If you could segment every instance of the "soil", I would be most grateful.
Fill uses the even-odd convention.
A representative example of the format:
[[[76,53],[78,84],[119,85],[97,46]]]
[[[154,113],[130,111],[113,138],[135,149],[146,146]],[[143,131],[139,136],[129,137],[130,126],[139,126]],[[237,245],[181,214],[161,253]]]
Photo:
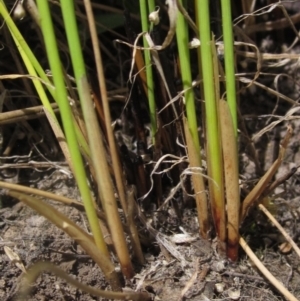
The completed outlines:
[[[186,300],[197,301],[224,300],[262,300],[266,301],[285,300],[254,266],[241,249],[238,262],[232,263],[219,254],[217,242],[213,239],[208,241],[199,238],[198,225],[195,208],[186,208],[181,219],[174,229],[167,229],[161,221],[172,217],[171,209],[160,214],[157,229],[161,236],[152,239],[151,245],[143,248],[146,264],[142,267],[135,263],[136,274],[133,279],[125,281],[125,288],[148,291],[153,296],[153,300],[172,301]],[[297,244],[300,245],[300,167],[300,123],[298,111],[278,124],[271,125],[293,107],[285,101],[277,98],[255,86],[241,94],[240,103],[240,128],[246,127],[249,136],[253,137],[266,126],[270,126],[267,132],[253,141],[260,165],[255,165],[253,155],[248,141],[241,133],[239,142],[240,156],[241,194],[245,195],[277,158],[280,141],[285,137],[287,125],[291,125],[294,131],[283,162],[275,176],[274,181],[289,173],[293,168],[296,172],[280,185],[265,199],[264,203]],[[0,299],[7,301],[13,300],[17,297],[22,275],[33,263],[40,261],[50,261],[84,283],[99,289],[110,289],[99,267],[83,252],[81,248],[62,231],[21,203],[6,196],[1,196],[0,221]],[[283,249],[284,238],[278,231],[258,209],[254,208],[241,227],[241,234],[261,261],[270,271],[300,301],[300,258],[291,250]],[[12,181],[23,184],[25,180],[28,185],[69,197],[76,200],[80,198],[74,179],[65,175],[59,168],[47,171],[19,172]],[[94,297],[81,291],[49,273],[43,273],[37,280],[32,290],[31,300],[75,300],[82,301],[107,299]],[[278,74],[284,72],[293,75],[293,80],[285,77],[279,80],[279,92],[297,101],[299,97],[299,88],[300,82],[298,66],[292,61],[271,71]],[[88,231],[85,214],[74,208],[49,200],[40,200],[47,202]],[[261,77],[260,82],[267,86],[275,86],[272,79]],[[20,259],[12,261],[7,254],[7,247]],[[274,41],[269,37],[260,39],[264,45]],[[20,145],[25,148],[24,153],[29,149],[24,140]],[[116,258],[112,253],[112,259],[117,264]],[[184,235],[185,241],[178,241]],[[300,53],[296,47],[292,51]]]
[[[218,255],[215,241],[205,241],[199,238],[195,209],[186,209],[178,233],[172,233],[161,227],[159,231],[172,247],[173,251],[169,252],[160,241],[153,241],[153,248],[145,249],[146,265],[137,269],[137,275],[131,280],[126,282],[126,286],[132,289],[137,287],[153,294],[155,300],[179,301],[185,289],[184,300],[284,300],[257,270],[241,250],[239,262],[232,263]],[[4,206],[0,211],[0,238],[0,292],[1,300],[13,300],[17,293],[23,272],[14,262],[10,260],[4,250],[4,246],[9,247],[18,257],[26,269],[36,261],[51,261],[84,283],[97,288],[109,289],[100,270],[89,257],[84,254],[78,245],[65,234],[45,219],[21,203],[3,197]],[[247,219],[246,225],[241,228],[242,233],[259,258],[275,277],[281,281],[299,300],[300,296],[300,259],[293,251],[281,252],[279,249],[284,240],[278,232],[257,209],[251,215],[251,220]],[[300,209],[299,187],[300,173],[296,172],[293,177],[275,190],[272,209],[281,225],[288,231],[299,246],[300,240]],[[38,279],[33,289],[32,300],[102,300],[84,293],[60,280],[54,275],[43,273]],[[74,180],[54,174],[39,181],[38,187],[79,200]],[[277,178],[286,173],[298,162],[300,142],[299,143],[300,124],[299,120],[293,120],[294,134],[283,163],[278,173]],[[48,202],[86,229],[86,219],[84,214],[75,209],[48,200]],[[245,182],[253,180],[254,165],[244,152],[243,157],[244,174],[243,178]],[[177,234],[186,232],[189,234],[187,243],[177,243],[173,241]],[[277,129],[281,138],[285,133],[287,124],[283,123]],[[274,159],[266,155],[265,164],[269,166]],[[265,153],[269,153],[267,145]]]

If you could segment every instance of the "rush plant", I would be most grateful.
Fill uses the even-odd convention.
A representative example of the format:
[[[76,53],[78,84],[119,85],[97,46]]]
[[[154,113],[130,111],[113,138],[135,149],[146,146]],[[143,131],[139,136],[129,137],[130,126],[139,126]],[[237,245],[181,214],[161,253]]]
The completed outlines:
[[[79,187],[83,203],[0,181],[0,187],[8,190],[7,194],[21,201],[45,217],[75,240],[98,265],[114,292],[106,292],[88,287],[78,282],[50,263],[37,263],[26,276],[20,300],[24,299],[34,281],[42,271],[49,270],[82,290],[104,298],[131,300],[151,300],[149,294],[136,292],[123,293],[119,276],[112,261],[103,230],[110,236],[124,277],[130,279],[135,275],[128,245],[132,247],[133,255],[140,265],[145,263],[136,220],[137,216],[152,236],[159,236],[148,223],[144,214],[153,204],[158,212],[171,200],[179,216],[180,212],[175,195],[179,191],[180,198],[192,193],[196,205],[200,236],[204,239],[217,237],[220,253],[235,262],[238,258],[239,244],[246,249],[244,240],[240,238],[239,229],[249,210],[262,194],[281,163],[292,131],[290,128],[283,142],[279,157],[241,204],[239,188],[237,105],[237,93],[235,71],[233,29],[230,0],[221,0],[222,22],[222,42],[216,42],[210,27],[209,0],[194,1],[194,6],[182,0],[168,0],[165,9],[169,19],[167,33],[162,39],[154,34],[160,29],[160,8],[155,7],[155,0],[139,0],[142,33],[136,35],[128,33],[128,42],[116,41],[127,45],[132,59],[129,83],[131,95],[138,95],[138,99],[131,99],[137,142],[135,164],[135,188],[128,184],[129,180],[128,174],[123,169],[127,157],[121,152],[113,130],[101,50],[102,42],[98,35],[96,22],[90,0],[83,0],[95,62],[101,101],[97,105],[93,99],[80,38],[81,33],[77,23],[74,0],[62,0],[59,4],[76,88],[72,88],[60,56],[55,28],[49,2],[44,0],[37,0],[36,21],[41,30],[47,58],[52,77],[48,77],[24,39],[9,13],[3,0],[0,0],[0,13],[14,41],[43,106],[44,110]],[[52,206],[37,199],[37,195],[50,198],[85,211],[91,231],[90,235]],[[165,52],[175,40],[177,47],[173,61],[174,71],[178,76],[181,87],[176,90],[166,62]],[[145,138],[145,129],[139,109],[142,98],[146,99],[150,128],[151,142]],[[57,119],[52,107],[51,101],[56,101],[62,122]],[[167,176],[169,185],[173,185],[167,197],[162,184]],[[217,46],[224,54],[224,71],[217,54]],[[95,184],[94,192],[88,182],[89,173]],[[194,11],[194,20],[188,13],[188,7]],[[74,106],[74,102],[80,104],[78,112]],[[196,94],[201,95],[201,105],[197,99]],[[198,63],[191,64],[191,55]],[[192,55],[191,48],[197,48]]]

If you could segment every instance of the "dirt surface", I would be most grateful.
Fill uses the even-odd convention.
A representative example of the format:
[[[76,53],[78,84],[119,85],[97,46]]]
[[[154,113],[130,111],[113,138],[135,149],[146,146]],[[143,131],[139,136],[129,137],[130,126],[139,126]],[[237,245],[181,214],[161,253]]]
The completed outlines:
[[[131,281],[127,281],[126,286],[132,289],[136,288],[146,290],[153,294],[155,300],[177,301],[182,300],[284,300],[255,268],[241,250],[239,262],[233,264],[218,255],[216,242],[199,240],[196,213],[194,209],[187,209],[176,233],[172,233],[162,227],[158,228],[161,235],[160,239],[153,239],[153,248],[145,248],[146,265],[140,269],[136,266],[137,274]],[[6,205],[0,211],[0,292],[1,300],[13,300],[17,293],[22,272],[8,257],[4,250],[5,245],[19,256],[25,268],[40,260],[53,262],[82,282],[98,288],[109,289],[100,270],[68,236],[23,204],[10,200],[4,200]],[[263,214],[257,210],[253,212],[241,230],[243,235],[265,266],[299,299],[300,295],[300,260],[293,251],[285,253],[278,251],[284,240]],[[296,172],[294,176],[275,190],[272,209],[279,221],[299,245],[300,241],[300,209],[299,187],[300,173]],[[102,300],[84,293],[62,281],[53,275],[44,273],[38,279],[33,289],[32,300]],[[39,182],[40,187],[78,200],[78,192],[72,179],[61,177],[57,182],[57,172],[50,177]],[[294,134],[284,161],[276,178],[286,173],[299,161],[299,143],[300,121],[293,121]],[[84,214],[75,209],[49,201],[48,202],[86,229],[86,219]],[[243,153],[244,183],[254,180],[254,163]],[[178,243],[176,234],[185,232],[189,234],[187,243]],[[279,136],[285,136],[286,124],[282,123],[279,128]],[[274,158],[266,159],[266,165],[270,165]],[[265,154],[269,153],[267,145]]]
[[[18,255],[26,268],[36,261],[50,261],[57,264],[70,274],[76,276],[76,278],[92,286],[96,286],[100,288],[105,288],[106,284],[100,271],[95,265],[70,238],[43,217],[38,215],[33,211],[21,203],[4,208],[0,210],[1,220],[1,300],[12,300],[18,289],[22,272],[13,262],[11,262],[4,251],[4,246],[8,246],[14,252]],[[33,300],[96,300],[91,297],[80,292],[75,288],[57,280],[55,276],[45,274],[38,278],[35,289]],[[61,212],[68,216],[75,222],[80,224],[84,227],[86,221],[82,213],[75,209],[49,202],[53,205]],[[74,197],[77,191],[72,180],[67,183],[61,183],[59,189],[55,189],[55,192]]]

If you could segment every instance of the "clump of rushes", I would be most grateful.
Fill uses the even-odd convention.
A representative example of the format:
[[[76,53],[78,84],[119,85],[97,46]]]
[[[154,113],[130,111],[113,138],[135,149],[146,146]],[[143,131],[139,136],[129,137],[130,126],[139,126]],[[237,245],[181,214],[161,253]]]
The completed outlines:
[[[91,150],[92,161],[95,172],[99,195],[106,215],[107,221],[121,266],[124,275],[128,278],[133,277],[133,270],[129,255],[121,222],[114,194],[113,186],[109,171],[99,126],[91,98],[79,37],[76,21],[73,1],[63,1],[61,5],[68,43],[80,101],[87,132],[89,145]],[[55,43],[54,30],[50,36],[49,32],[49,28],[53,28],[48,4],[41,0],[37,3],[41,14],[41,24],[44,36],[49,60],[51,68],[57,68],[57,74],[61,73],[60,63],[57,51],[52,50]],[[90,195],[89,189],[85,195],[85,206],[87,214],[96,244],[104,254],[108,254]],[[62,119],[66,123],[65,128],[73,126],[67,123],[71,112],[65,89],[61,98],[61,103],[65,102],[66,109]],[[63,77],[60,77],[55,83],[55,75],[53,71],[55,86],[61,86],[63,92],[64,82]],[[77,156],[73,162],[82,162],[77,146],[74,145],[74,152]],[[74,176],[85,177],[84,169]],[[52,57],[55,52],[57,57],[56,61],[52,61]],[[75,139],[75,135],[72,135],[72,139]],[[81,186],[78,182],[79,189]]]
[[[74,170],[79,189],[84,203],[91,229],[97,246],[108,259],[109,254],[102,235],[97,218],[90,190],[87,184],[85,171],[82,158],[78,146],[78,144],[72,122],[72,114],[66,91],[63,73],[62,69],[52,21],[49,6],[49,4],[42,1],[37,2],[41,18],[41,29],[42,29],[50,67],[53,75],[53,80],[58,103],[61,112],[63,125],[65,131],[67,142],[69,146],[72,161],[74,165]],[[78,87],[80,92],[84,89]]]
[[[278,158],[246,198],[240,210],[237,134],[236,96],[232,25],[230,0],[221,0],[224,44],[225,72],[225,94],[220,96],[220,74],[223,74],[216,53],[216,45],[210,29],[209,0],[195,1],[195,24],[186,11],[184,0],[167,1],[170,28],[162,45],[154,45],[150,36],[146,35],[143,41],[143,48],[135,47],[133,51],[135,63],[142,84],[141,89],[148,98],[153,148],[153,162],[157,161],[158,166],[164,159],[163,153],[171,153],[166,155],[178,159],[182,154],[177,147],[184,141],[187,148],[190,172],[196,201],[200,234],[204,239],[208,238],[210,229],[208,208],[211,207],[213,220],[220,248],[233,261],[237,260],[239,243],[245,248],[243,239],[239,239],[239,226],[256,200],[262,196],[266,187],[281,163],[292,132],[290,127],[282,143]],[[6,194],[18,199],[44,216],[74,239],[99,266],[114,291],[120,291],[123,287],[113,264],[99,224],[107,223],[114,247],[124,276],[129,279],[134,275],[122,223],[118,211],[116,194],[123,210],[125,227],[130,238],[134,254],[140,264],[145,263],[134,219],[136,213],[135,194],[135,187],[127,187],[121,167],[121,161],[112,128],[100,48],[90,0],[84,1],[96,63],[103,113],[105,135],[102,135],[90,93],[75,15],[73,0],[65,0],[60,2],[79,98],[84,119],[83,123],[74,117],[68,101],[68,94],[77,97],[75,91],[67,91],[66,86],[70,86],[62,68],[48,2],[43,0],[37,0],[40,17],[35,19],[42,30],[49,63],[53,77],[53,84],[48,78],[13,22],[2,0],[0,0],[0,13],[3,17],[17,46],[50,121],[76,179],[80,191],[92,234],[91,236],[65,216],[48,204],[42,202],[29,194],[43,195],[27,188],[0,182],[0,187],[10,190]],[[208,199],[202,173],[202,161],[190,60],[188,27],[189,25],[201,42],[198,52],[201,93],[204,100],[205,149],[208,169]],[[27,275],[20,300],[26,299],[26,294],[39,274],[44,270],[52,272],[79,288],[91,294],[111,299],[137,300],[150,300],[148,293],[132,293],[106,292],[88,287],[78,282],[50,263],[37,263]],[[174,106],[176,92],[175,87],[171,92],[171,80],[161,62],[164,54],[158,52],[168,47],[175,33],[178,47],[178,62],[183,88],[182,94],[184,114],[179,114],[180,106]],[[159,22],[154,0],[139,0],[143,32],[148,32],[153,26],[149,26],[148,12],[152,12],[151,21],[155,26]],[[99,198],[104,212],[99,210],[89,188],[82,156],[89,162],[90,170],[97,185]],[[60,108],[64,133],[60,127],[46,93],[46,88]],[[109,147],[108,151],[112,162],[113,176],[109,172],[109,166],[102,136],[106,137]],[[59,201],[82,209],[81,203],[60,197]],[[161,107],[161,113],[170,104],[172,108],[172,114],[158,115],[155,108]],[[162,190],[155,187],[153,195],[157,197],[157,204],[161,206]],[[177,125],[165,131],[166,121]],[[172,174],[174,182],[181,177],[177,171]],[[154,179],[154,186],[162,185],[161,178]],[[160,174],[159,167],[155,165],[153,173]],[[165,100],[159,102],[158,90]],[[156,74],[152,69],[152,61],[156,66]],[[160,76],[155,87],[155,75]],[[142,211],[140,216],[146,225]],[[183,175],[184,162],[180,167]],[[51,198],[50,193],[43,196]],[[174,165],[181,164],[180,159]]]
[[[119,199],[125,216],[134,253],[140,264],[144,264],[144,257],[142,252],[137,229],[133,219],[134,211],[134,196],[133,189],[126,187],[128,193],[125,193],[125,183],[121,166],[120,158],[111,124],[111,119],[106,86],[104,70],[102,63],[101,50],[98,39],[94,17],[90,0],[84,2],[87,14],[93,47],[99,82],[99,88],[101,95],[103,110],[105,117],[105,122],[107,137],[111,155],[114,175],[116,183]],[[121,241],[120,242],[117,234],[115,238],[117,241],[115,247],[121,249],[118,252],[124,253],[125,243]],[[123,261],[119,261],[129,264],[129,257],[123,257]],[[117,207],[116,208],[115,217],[111,217],[113,223],[118,216]],[[119,223],[119,231],[121,231],[118,235],[122,235],[122,230]],[[118,224],[116,224],[116,232],[118,228]],[[124,255],[128,256],[125,251]],[[126,276],[129,277],[130,273]],[[107,175],[109,177],[108,172]]]
[[[227,252],[227,256],[232,260],[236,260],[238,255],[239,235],[239,207],[240,201],[238,179],[239,174],[238,171],[237,134],[236,99],[235,76],[234,68],[232,27],[230,5],[230,1],[221,1],[222,5],[222,15],[224,42],[226,95],[229,106],[224,100],[220,100],[218,61],[216,54],[215,45],[210,29],[209,10],[209,2],[204,0],[200,6],[198,1],[196,1],[196,18],[200,36],[201,46],[198,52],[201,62],[203,78],[203,83],[205,106],[206,145],[208,173],[211,180],[209,182],[209,191],[211,207],[216,230],[223,250]]]
[[[176,34],[179,60],[179,66],[183,87],[183,92],[186,116],[182,120],[184,127],[186,144],[188,150],[189,166],[191,173],[197,208],[200,234],[204,238],[208,238],[208,233],[210,229],[209,221],[208,202],[202,172],[202,163],[194,95],[192,85],[192,75],[190,61],[188,26],[189,25],[201,41],[201,47],[198,48],[199,74],[204,74],[201,85],[201,92],[204,98],[206,151],[209,185],[209,200],[216,232],[219,239],[221,250],[226,253],[231,260],[237,260],[239,233],[239,200],[237,144],[236,142],[237,134],[236,100],[233,52],[232,24],[231,20],[230,5],[222,3],[225,57],[225,64],[226,96],[229,106],[225,100],[220,100],[219,65],[214,42],[210,29],[209,8],[209,1],[203,1],[200,8],[199,1],[195,1],[196,17],[196,25],[186,12],[183,0],[179,0],[169,4],[168,12],[170,20],[170,28],[163,46],[153,46],[159,51],[165,48],[165,42],[172,34],[172,24],[176,18]],[[148,93],[153,91],[152,72],[150,68],[149,45],[144,39],[144,52],[146,68]],[[142,17],[142,28],[144,33],[149,30],[146,15],[146,2],[141,0],[140,5]],[[151,107],[155,108],[154,102]]]
[[[47,204],[43,204],[33,197],[17,192],[8,192],[12,196],[17,198],[46,217],[63,230],[81,245],[85,250],[95,261],[103,271],[113,290],[121,290],[121,285],[114,266],[111,262],[109,253],[100,228],[96,210],[96,205],[87,182],[87,177],[80,151],[81,150],[87,159],[91,158],[90,167],[95,173],[95,180],[98,184],[99,194],[105,214],[100,214],[107,222],[121,267],[124,276],[128,278],[132,277],[134,273],[123,231],[123,226],[119,217],[112,179],[109,173],[109,169],[97,119],[95,113],[85,70],[76,22],[73,1],[65,1],[61,4],[73,67],[85,122],[89,146],[87,146],[84,136],[80,131],[71,110],[68,98],[62,66],[59,56],[48,2],[42,1],[37,1],[40,17],[37,23],[41,25],[49,62],[53,78],[53,84],[47,77],[41,67],[10,17],[8,12],[2,0],[0,0],[0,12],[6,22],[30,73],[33,77],[33,81],[51,120],[60,128],[44,89],[48,88],[59,107],[62,119],[63,127],[66,138],[65,151],[66,157],[70,159],[70,166],[75,176],[82,198],[93,236],[86,233],[66,217]],[[127,224],[134,247],[134,252],[140,263],[144,261],[140,246],[136,228],[133,221],[134,211],[134,195],[131,190],[126,194],[117,181],[120,199],[127,220]],[[113,157],[117,154],[111,129],[110,119],[107,104],[105,114],[106,114],[108,138]],[[135,300],[144,299],[149,297],[133,293],[129,297]],[[102,77],[101,90],[107,92],[103,86],[104,78],[102,69]],[[113,158],[114,169],[119,163],[117,158]],[[128,294],[119,294],[120,298],[125,299],[129,298]],[[37,75],[41,77],[42,81],[46,86],[41,86],[41,80],[37,79]],[[86,0],[87,10],[90,5]],[[130,200],[126,204],[126,198]],[[106,98],[102,95],[104,102]],[[50,269],[56,273],[55,269]],[[97,58],[101,60],[101,56]]]

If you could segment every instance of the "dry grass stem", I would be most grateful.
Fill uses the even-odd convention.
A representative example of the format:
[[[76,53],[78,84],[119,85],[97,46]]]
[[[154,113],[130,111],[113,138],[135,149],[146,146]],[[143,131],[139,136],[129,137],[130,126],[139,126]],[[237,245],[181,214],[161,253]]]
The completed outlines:
[[[259,204],[258,206],[261,211],[263,211],[263,212],[277,228],[287,241],[293,248],[299,257],[300,257],[300,249],[289,235],[278,222],[273,216],[267,209],[263,204]]]
[[[201,173],[196,173],[196,172],[192,174],[192,179],[194,190],[197,209],[197,213],[199,225],[200,235],[207,240],[208,236],[209,227],[208,208],[208,204],[205,187],[203,177]],[[189,166],[193,168],[194,167],[199,167],[202,165],[201,162],[200,154],[198,154],[189,130],[186,118],[184,118],[183,121],[188,152],[189,162]]]
[[[253,252],[246,242],[241,236],[239,242],[239,243],[249,257],[250,259],[260,271],[268,280],[285,298],[290,301],[298,301],[298,299],[285,288],[282,283],[275,278],[263,264],[257,257]]]
[[[285,152],[289,141],[292,134],[292,129],[289,125],[287,131],[286,135],[281,143],[280,150],[277,160],[276,160],[265,174],[247,196],[243,202],[242,204],[240,220],[242,223],[248,212],[249,210],[259,198],[262,194],[271,179],[277,171],[284,157]]]
[[[75,200],[67,198],[67,197],[52,193],[38,189],[6,182],[0,181],[0,187],[3,189],[14,190],[12,191],[20,192],[37,196],[42,196],[40,197],[46,198],[62,203],[66,205],[71,206],[81,211],[84,211],[84,207],[82,202],[79,202]],[[105,216],[103,212],[102,212],[98,209],[96,209],[97,217],[104,221],[105,221]]]
[[[105,275],[107,280],[111,285],[113,290],[119,291],[121,289],[121,285],[117,274],[114,267],[109,258],[100,252],[96,246],[93,238],[77,225],[67,217],[57,210],[48,204],[40,200],[35,198],[18,192],[8,191],[7,194],[14,198],[18,199],[24,203],[31,208],[37,211],[41,215],[45,217],[59,228],[63,230],[66,233],[83,248],[86,252],[98,265],[101,269]]]
[[[239,226],[240,197],[239,192],[239,177],[237,145],[231,114],[227,102],[223,100],[220,100],[219,111],[220,109],[220,123],[222,143],[225,183],[226,201],[227,213],[227,255],[231,260],[236,261],[238,257]]]
[[[12,124],[25,120],[35,119],[45,115],[44,111],[43,110],[44,106],[34,106],[36,107],[31,107],[18,110],[10,111],[4,113],[0,113],[0,125],[11,124]],[[59,106],[55,103],[51,104],[51,105],[55,113],[59,112],[58,107]]]
[[[17,300],[27,300],[29,294],[31,289],[39,275],[44,271],[48,271],[54,274],[58,277],[64,279],[68,283],[85,292],[91,295],[96,296],[107,299],[114,300],[121,300],[144,301],[150,301],[151,299],[150,295],[145,292],[112,292],[110,291],[97,289],[84,284],[82,282],[78,281],[59,268],[52,264],[48,262],[39,262],[34,265],[31,268],[22,280],[21,289],[20,293]]]

